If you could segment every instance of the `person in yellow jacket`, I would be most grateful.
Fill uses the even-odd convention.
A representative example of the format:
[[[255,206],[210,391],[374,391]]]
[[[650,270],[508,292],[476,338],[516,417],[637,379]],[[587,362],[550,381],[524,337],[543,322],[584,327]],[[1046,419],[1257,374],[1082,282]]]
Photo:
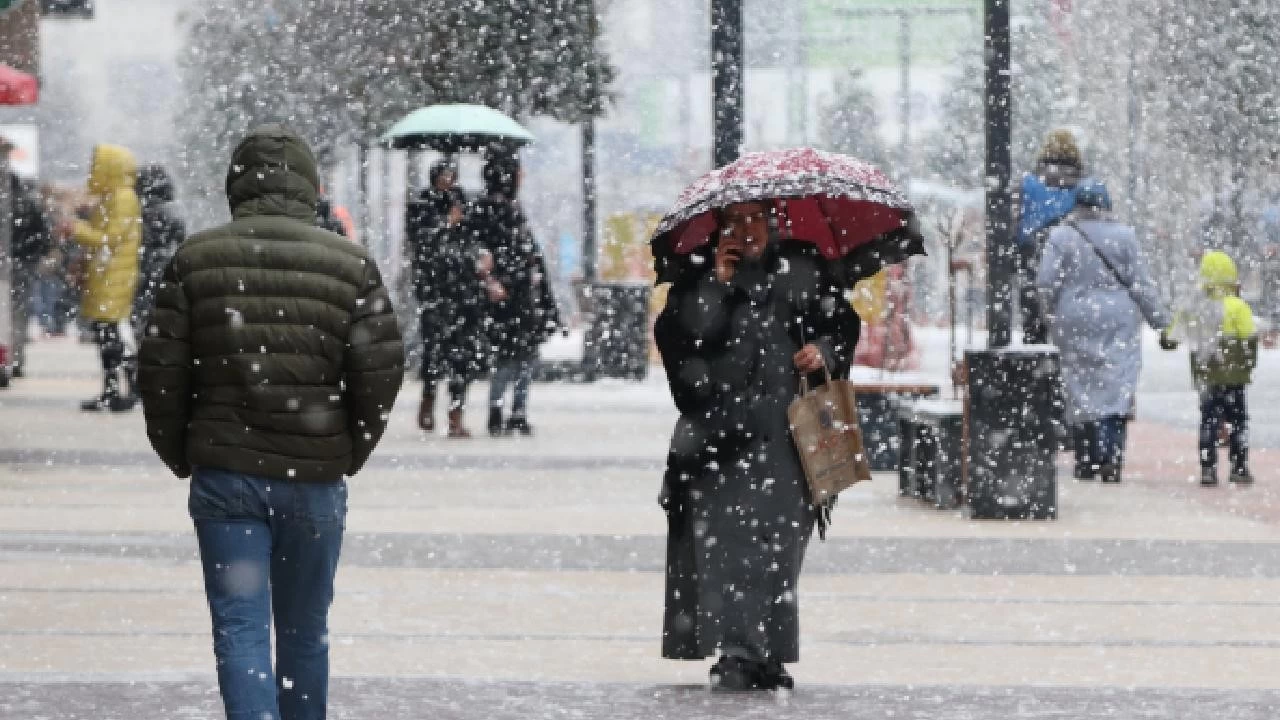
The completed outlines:
[[[134,154],[121,146],[104,144],[95,146],[87,189],[95,199],[87,218],[76,222],[73,234],[75,241],[86,249],[87,258],[80,316],[91,323],[99,345],[104,373],[103,394],[82,403],[82,409],[88,411],[128,411],[136,403],[137,343],[129,320],[139,272],[139,252],[142,232],[140,203],[135,191],[137,169]]]
[[[1237,267],[1228,255],[1220,251],[1207,251],[1202,258],[1200,268],[1200,291],[1188,308],[1176,315],[1173,323],[1161,334],[1161,346],[1167,350],[1176,349],[1180,340],[1188,343],[1193,381],[1200,394],[1201,418],[1199,444],[1202,486],[1217,485],[1217,440],[1222,422],[1230,425],[1229,454],[1232,466],[1230,482],[1240,485],[1252,483],[1253,477],[1248,468],[1248,455],[1246,389],[1257,361],[1257,333],[1251,308],[1240,296]]]

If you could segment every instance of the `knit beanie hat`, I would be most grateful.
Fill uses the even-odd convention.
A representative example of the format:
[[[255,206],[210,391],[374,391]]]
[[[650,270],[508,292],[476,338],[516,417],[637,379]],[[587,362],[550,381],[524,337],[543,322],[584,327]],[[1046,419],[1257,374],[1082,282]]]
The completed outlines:
[[[1081,166],[1082,162],[1081,154],[1075,138],[1071,131],[1064,129],[1056,129],[1049,133],[1039,153],[1038,160],[1042,162]]]

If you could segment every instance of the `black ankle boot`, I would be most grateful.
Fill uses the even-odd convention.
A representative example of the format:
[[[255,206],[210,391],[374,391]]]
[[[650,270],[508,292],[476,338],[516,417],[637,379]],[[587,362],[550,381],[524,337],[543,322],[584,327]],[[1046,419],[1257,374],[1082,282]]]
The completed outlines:
[[[1117,465],[1108,463],[1102,465],[1099,470],[1099,477],[1102,483],[1114,484],[1121,482],[1121,468]]]
[[[506,426],[507,434],[518,434],[524,436],[531,436],[533,433],[532,427],[528,424],[527,419],[524,415],[513,415],[508,420]]]
[[[786,670],[782,663],[774,661],[770,661],[765,664],[764,683],[767,689],[774,690],[790,690],[794,689],[794,679]]]
[[[503,433],[503,425],[502,410],[499,408],[491,407],[489,414],[487,426],[489,434],[494,437],[500,437]]]
[[[710,683],[713,690],[734,691],[744,691],[769,689],[766,685],[765,664],[742,658],[727,656],[722,656],[719,660],[710,670]]]
[[[104,381],[103,390],[100,395],[82,402],[80,406],[82,411],[95,412],[110,409],[121,401],[118,380],[114,377],[109,376]]]

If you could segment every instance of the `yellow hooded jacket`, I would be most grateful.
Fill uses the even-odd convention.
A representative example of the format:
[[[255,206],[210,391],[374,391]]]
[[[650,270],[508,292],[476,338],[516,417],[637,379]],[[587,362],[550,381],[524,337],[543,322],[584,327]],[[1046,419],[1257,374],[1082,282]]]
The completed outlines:
[[[139,272],[138,258],[142,232],[140,203],[135,191],[136,175],[136,162],[131,152],[123,147],[106,144],[95,146],[87,190],[99,199],[88,221],[76,221],[73,238],[89,252],[81,309],[82,316],[89,321],[120,322],[129,319]]]
[[[1240,339],[1251,337],[1257,332],[1251,310],[1248,304],[1235,293],[1239,282],[1236,265],[1228,255],[1220,251],[1209,251],[1203,256],[1200,269],[1200,284],[1206,294],[1212,299],[1222,303],[1222,323],[1218,330],[1222,337]]]
[[[1198,385],[1247,385],[1251,380],[1251,373],[1256,365],[1257,351],[1256,325],[1249,304],[1237,295],[1238,272],[1235,264],[1228,255],[1220,251],[1209,251],[1204,254],[1200,268],[1200,286],[1203,293],[1189,309],[1178,313],[1172,326],[1165,330],[1164,337],[1184,339],[1190,344],[1192,377]]]

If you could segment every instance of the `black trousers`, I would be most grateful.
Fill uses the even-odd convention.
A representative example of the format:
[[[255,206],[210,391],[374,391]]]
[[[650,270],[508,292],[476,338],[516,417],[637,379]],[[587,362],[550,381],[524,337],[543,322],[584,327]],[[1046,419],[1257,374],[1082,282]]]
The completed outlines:
[[[121,389],[121,371],[125,372],[123,380],[129,384],[129,394],[136,394],[137,343],[130,323],[128,319],[118,322],[94,321],[92,326],[99,349],[104,375],[104,392],[108,395],[119,394]]]
[[[1230,424],[1229,445],[1229,457],[1233,469],[1243,469],[1247,467],[1248,453],[1246,387],[1241,385],[1210,385],[1201,390],[1201,418],[1199,438],[1200,461],[1202,468],[1215,468],[1217,464],[1217,441],[1221,422]]]

